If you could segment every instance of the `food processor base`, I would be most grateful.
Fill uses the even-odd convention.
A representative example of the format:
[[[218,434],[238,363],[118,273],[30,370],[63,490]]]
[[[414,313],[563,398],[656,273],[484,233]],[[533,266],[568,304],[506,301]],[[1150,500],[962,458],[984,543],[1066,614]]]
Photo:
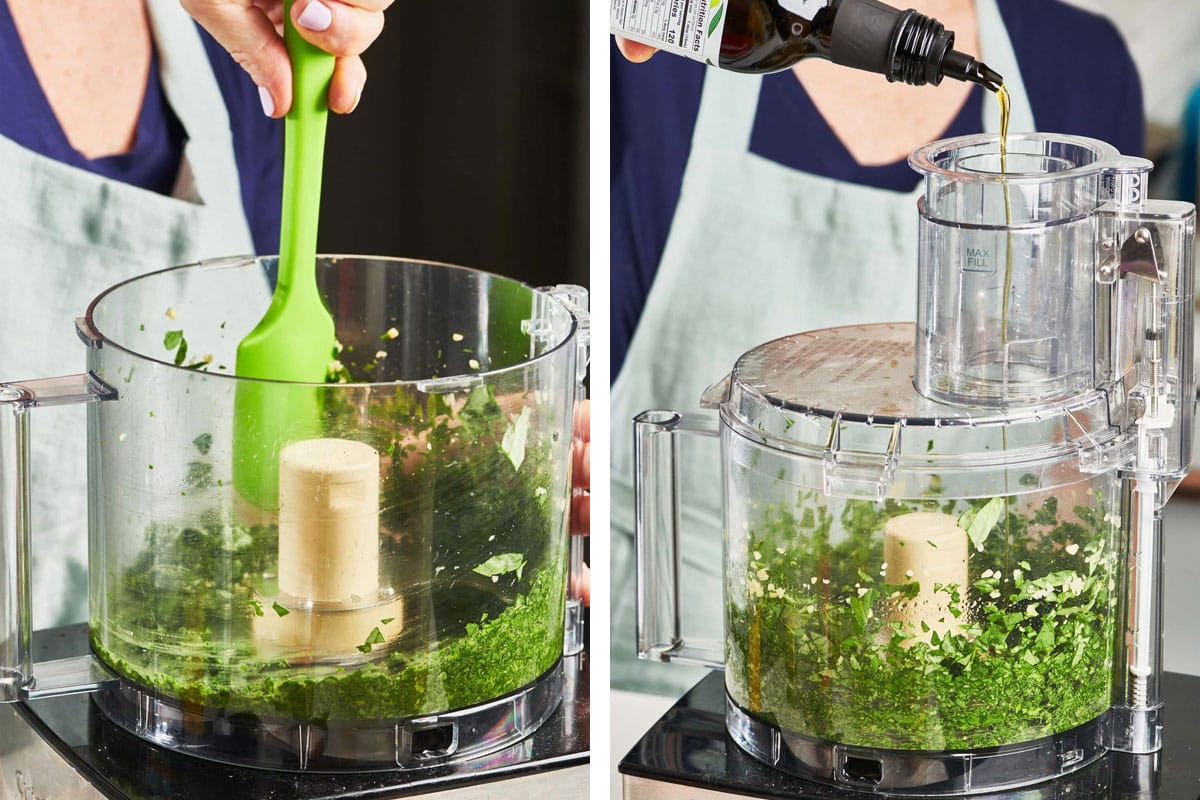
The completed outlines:
[[[0,798],[63,798],[123,800],[169,797],[181,800],[250,800],[331,800],[350,797],[363,798],[435,797],[462,800],[544,800],[586,796],[589,740],[588,714],[589,670],[587,652],[562,661],[562,702],[535,732],[485,756],[405,770],[352,772],[294,772],[217,764],[145,742],[109,720],[89,695],[83,694],[0,706]],[[39,632],[35,636],[35,653],[41,658],[52,658],[87,647],[86,625]]]
[[[745,751],[776,769],[816,781],[860,791],[899,795],[973,794],[1025,786],[1080,770],[1105,754],[1108,728],[1107,715],[1062,733],[1016,744],[961,751],[937,752],[906,751],[854,746],[829,742],[783,730],[754,717],[726,695],[726,723],[732,739]]]
[[[160,746],[195,757],[244,766],[297,771],[348,771],[418,769],[476,759],[519,742],[543,724],[558,706],[563,690],[563,659],[529,685],[500,698],[473,707],[401,720],[333,720],[306,722],[274,719],[184,703],[124,680],[94,695],[95,703],[106,716],[127,731]]]
[[[738,747],[726,728],[726,696],[722,673],[712,673],[703,679],[660,718],[619,763],[624,800],[718,800],[722,798],[751,797],[761,800],[877,800],[884,793],[816,782],[772,768]],[[1200,677],[1165,672],[1162,686],[1170,714],[1162,752],[1145,755],[1109,752],[1077,771],[1026,787],[1015,794],[1011,789],[979,794],[973,798],[1037,800],[1196,800],[1196,786],[1200,785],[1200,762],[1193,755],[1200,742]]]

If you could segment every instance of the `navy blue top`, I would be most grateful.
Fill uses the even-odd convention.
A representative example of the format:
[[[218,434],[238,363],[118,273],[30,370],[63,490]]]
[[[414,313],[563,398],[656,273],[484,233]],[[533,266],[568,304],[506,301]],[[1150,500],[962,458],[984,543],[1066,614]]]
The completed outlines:
[[[707,67],[679,56],[659,55],[639,66],[625,61],[613,47],[611,55],[611,380],[619,372],[658,267],[677,205]],[[1107,20],[1054,0],[998,0],[1039,131],[1090,136],[1111,143],[1126,155],[1142,154],[1144,130],[1141,89],[1135,67],[1119,34]],[[903,160],[879,167],[858,164],[824,120],[795,76],[789,70],[764,77],[750,143],[751,152],[793,169],[849,182],[906,193],[914,190],[920,179]],[[977,86],[941,138],[981,132],[984,91]]]
[[[161,84],[157,52],[153,54],[133,146],[128,153],[89,160],[71,146],[38,81],[19,38],[7,2],[0,2],[0,86],[4,87],[0,111],[0,135],[29,150],[77,168],[161,194],[171,193],[179,170],[186,133],[168,103]],[[244,209],[257,253],[274,253],[278,251],[282,168],[282,124],[263,115],[256,86],[230,56],[201,28],[203,43],[228,111]]]

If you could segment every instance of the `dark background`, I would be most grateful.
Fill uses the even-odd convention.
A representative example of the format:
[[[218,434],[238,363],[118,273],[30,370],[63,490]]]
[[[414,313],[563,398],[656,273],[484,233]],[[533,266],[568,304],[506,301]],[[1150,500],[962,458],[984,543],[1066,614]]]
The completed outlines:
[[[369,77],[359,108],[349,117],[330,116],[319,244],[320,251],[399,256],[449,262],[516,277],[536,286],[564,282],[588,285],[588,138],[587,9],[583,0],[434,3],[399,0],[386,12],[386,27],[381,37],[364,55]]]

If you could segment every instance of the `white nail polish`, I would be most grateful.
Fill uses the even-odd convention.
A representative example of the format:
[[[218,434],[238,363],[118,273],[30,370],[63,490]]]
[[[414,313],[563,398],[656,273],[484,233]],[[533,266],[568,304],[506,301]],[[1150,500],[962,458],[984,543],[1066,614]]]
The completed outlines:
[[[364,88],[360,87],[357,92],[355,100],[349,112],[347,113],[351,113],[356,110],[361,100]]]
[[[297,19],[297,25],[312,31],[321,32],[326,30],[330,27],[332,20],[332,13],[330,9],[318,0],[312,0]]]
[[[275,107],[273,99],[269,91],[263,87],[258,87],[258,90],[263,112],[266,116],[270,117],[274,116]]]

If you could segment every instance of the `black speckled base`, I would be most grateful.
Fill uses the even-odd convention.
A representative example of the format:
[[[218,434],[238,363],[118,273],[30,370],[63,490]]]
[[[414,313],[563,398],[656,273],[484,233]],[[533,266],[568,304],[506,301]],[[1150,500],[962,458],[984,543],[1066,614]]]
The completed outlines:
[[[731,797],[747,796],[783,800],[879,800],[884,794],[854,792],[819,784],[773,770],[740,749],[730,738],[725,727],[725,691],[721,673],[709,674],[675,704],[619,763],[619,772],[632,778],[726,793]],[[1166,710],[1164,750],[1147,757],[1112,752],[1076,773],[1029,787],[992,794],[971,795],[971,799],[1040,800],[1197,800],[1200,796],[1200,677],[1166,673],[1163,682]]]
[[[421,770],[348,774],[282,772],[223,765],[183,755],[151,745],[110,723],[87,694],[32,701],[17,705],[19,715],[103,795],[114,800],[144,800],[167,797],[176,800],[332,800],[336,798],[388,798],[409,797],[587,763],[589,756],[589,671],[587,653],[565,659],[566,685],[562,706],[535,733],[507,749],[473,761]],[[84,652],[87,645],[86,627],[81,625],[35,633],[35,659],[46,660]]]

